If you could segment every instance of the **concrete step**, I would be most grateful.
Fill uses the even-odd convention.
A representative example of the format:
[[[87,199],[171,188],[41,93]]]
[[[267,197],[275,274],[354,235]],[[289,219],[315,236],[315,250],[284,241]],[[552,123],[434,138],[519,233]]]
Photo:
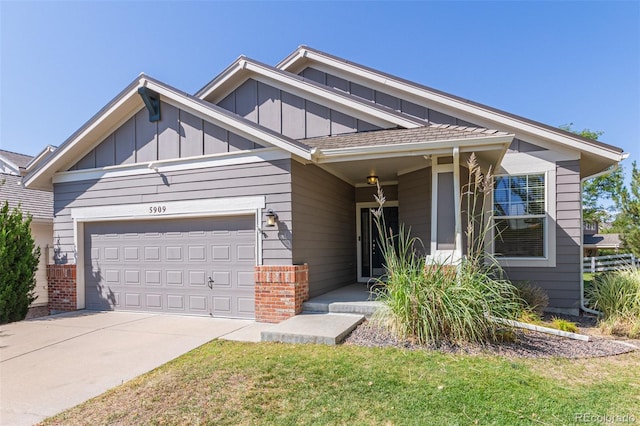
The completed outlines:
[[[265,341],[289,343],[317,343],[331,345],[335,345],[341,342],[354,329],[366,318],[362,315],[328,313],[303,313],[275,325],[269,329],[261,332],[261,340]]]
[[[361,314],[370,317],[383,304],[372,299],[374,298],[366,284],[360,283],[345,286],[313,298],[308,301],[303,303],[303,311],[308,312],[339,313],[344,313]]]
[[[328,302],[311,300],[303,303],[303,311],[310,313],[333,313],[356,314],[363,315],[368,318],[370,317],[382,306],[382,302],[374,301],[348,301],[350,302],[334,301]]]

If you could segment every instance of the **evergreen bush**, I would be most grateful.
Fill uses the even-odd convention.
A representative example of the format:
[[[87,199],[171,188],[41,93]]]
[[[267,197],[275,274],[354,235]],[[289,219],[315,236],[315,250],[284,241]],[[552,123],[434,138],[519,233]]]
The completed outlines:
[[[31,216],[24,217],[20,207],[10,210],[8,203],[6,200],[0,211],[0,324],[24,319],[32,302],[36,299],[34,292],[36,284],[35,277],[41,250],[36,246],[31,234],[30,226]]]

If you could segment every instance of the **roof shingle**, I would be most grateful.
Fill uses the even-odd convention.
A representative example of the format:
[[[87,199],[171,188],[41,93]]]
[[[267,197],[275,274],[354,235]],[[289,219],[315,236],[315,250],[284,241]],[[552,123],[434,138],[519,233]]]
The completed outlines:
[[[6,174],[0,174],[0,203],[4,204],[5,200],[9,202],[9,207],[13,209],[19,205],[23,212],[31,214],[34,219],[53,219],[53,193],[46,191],[27,189],[22,186],[21,176]]]
[[[465,139],[498,136],[506,136],[510,133],[490,129],[444,124],[434,124],[411,129],[393,129],[379,130],[307,139],[301,140],[308,146],[321,149],[335,149],[353,147],[394,145],[461,139]]]

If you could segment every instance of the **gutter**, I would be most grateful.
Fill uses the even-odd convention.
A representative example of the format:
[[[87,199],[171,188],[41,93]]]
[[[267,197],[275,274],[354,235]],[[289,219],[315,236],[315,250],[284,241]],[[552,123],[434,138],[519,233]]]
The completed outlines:
[[[584,287],[584,262],[582,259],[584,256],[584,233],[583,210],[581,204],[580,213],[580,223],[581,221],[580,236],[581,259],[580,266],[580,309],[585,312],[600,316],[603,314],[599,311],[589,308],[585,306]],[[582,189],[585,181],[591,179],[606,175],[615,171],[618,167],[618,162],[615,165],[601,172],[582,178],[580,182],[580,199],[582,205]],[[628,152],[627,155],[622,155],[622,161],[628,157]]]

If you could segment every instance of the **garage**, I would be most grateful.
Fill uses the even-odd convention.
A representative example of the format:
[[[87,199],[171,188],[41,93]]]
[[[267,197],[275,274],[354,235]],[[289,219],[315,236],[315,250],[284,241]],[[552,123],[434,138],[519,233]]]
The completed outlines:
[[[149,311],[235,318],[254,318],[254,267],[256,263],[256,243],[255,220],[253,215],[202,218],[87,222],[84,226],[84,246],[85,304],[87,309],[104,310]]]

